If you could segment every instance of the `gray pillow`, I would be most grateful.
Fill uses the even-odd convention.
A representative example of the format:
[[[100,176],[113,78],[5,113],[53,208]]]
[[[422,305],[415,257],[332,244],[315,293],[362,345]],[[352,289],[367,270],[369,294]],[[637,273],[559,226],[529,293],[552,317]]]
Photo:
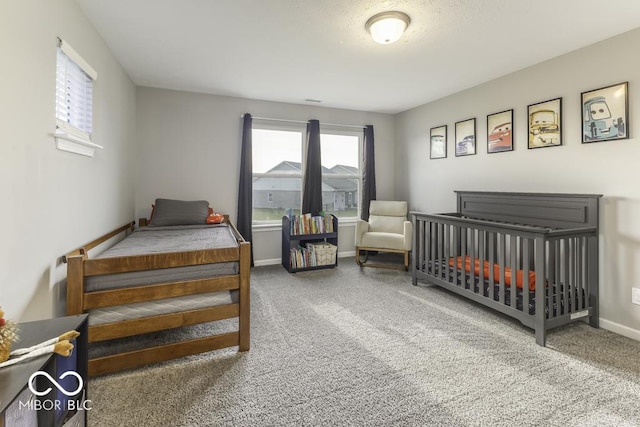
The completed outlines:
[[[194,224],[205,224],[208,213],[209,202],[205,200],[195,201],[186,201],[166,199],[156,199],[155,206],[149,226],[191,225]]]

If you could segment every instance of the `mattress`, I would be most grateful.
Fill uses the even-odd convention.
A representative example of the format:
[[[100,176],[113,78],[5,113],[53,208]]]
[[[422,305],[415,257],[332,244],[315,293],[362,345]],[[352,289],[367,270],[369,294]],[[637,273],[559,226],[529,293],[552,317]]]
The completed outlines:
[[[225,224],[206,225],[198,225],[155,227],[144,227],[137,229],[124,239],[94,258],[98,259],[148,254],[204,250],[218,248],[238,248],[238,243],[229,226]],[[191,280],[221,276],[238,274],[239,267],[237,262],[218,263],[111,274],[85,277],[85,291],[91,292],[178,281]]]
[[[563,314],[571,312],[576,310],[581,297],[584,302],[586,296],[584,290],[573,287],[567,296],[567,308],[562,297],[564,294],[564,283],[550,285],[546,282],[546,286],[545,296],[546,300],[544,306],[547,313],[551,310],[553,317]],[[523,291],[522,286],[517,286],[516,291],[516,308],[520,311],[527,311],[531,315],[535,315],[535,308],[536,296],[535,289],[531,289]],[[435,263],[438,270],[438,275],[434,270],[434,263],[430,261],[425,264],[429,267],[426,272],[430,275],[441,279],[447,281],[454,276],[454,272],[452,258],[448,263],[444,260]],[[485,275],[483,283],[483,292],[480,291],[480,284],[478,270],[475,270],[474,277],[473,292],[488,297],[490,288],[488,277],[488,272],[485,271]],[[511,306],[511,288],[505,284],[504,290],[505,294],[504,305]],[[464,273],[464,289],[471,289],[470,269]],[[500,301],[500,285],[494,282],[494,301]],[[455,280],[455,285],[463,287],[462,274],[462,270],[460,267]],[[528,292],[528,310],[523,310],[523,292]],[[517,282],[522,278],[517,277]],[[551,298],[551,302],[549,305],[549,298]],[[575,301],[576,307],[573,307]]]
[[[151,301],[114,306],[89,310],[89,317],[88,324],[92,326],[115,322],[144,318],[153,316],[178,312],[234,303],[238,302],[238,290],[232,291],[221,291],[217,292],[191,295]]]

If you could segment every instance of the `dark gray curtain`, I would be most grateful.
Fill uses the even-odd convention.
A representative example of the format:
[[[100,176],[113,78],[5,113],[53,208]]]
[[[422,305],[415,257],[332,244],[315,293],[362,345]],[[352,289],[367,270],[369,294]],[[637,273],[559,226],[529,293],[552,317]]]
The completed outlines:
[[[374,133],[372,125],[367,125],[364,130],[363,159],[363,177],[361,214],[361,218],[367,222],[369,218],[369,209],[371,200],[376,200],[375,162],[374,145]]]
[[[241,150],[239,188],[238,194],[237,225],[238,230],[247,241],[252,242],[252,118],[249,113],[245,113],[243,117],[242,146]],[[251,266],[254,267],[253,249],[253,245],[251,245]]]
[[[305,162],[306,164],[303,179],[302,204],[302,213],[311,213],[316,216],[322,210],[322,172],[320,146],[320,128],[318,120],[310,120],[307,125],[307,138]]]

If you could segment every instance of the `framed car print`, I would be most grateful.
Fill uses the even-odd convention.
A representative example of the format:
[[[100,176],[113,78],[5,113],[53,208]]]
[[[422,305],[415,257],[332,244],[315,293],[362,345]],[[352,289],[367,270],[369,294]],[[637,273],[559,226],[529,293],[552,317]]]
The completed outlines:
[[[447,128],[446,124],[441,126],[435,127],[430,129],[430,158],[434,159],[447,158]]]
[[[476,133],[475,118],[460,121],[455,123],[455,156],[461,156],[472,155],[476,154]]]
[[[528,148],[531,149],[562,145],[562,98],[557,98],[551,100],[528,105]]]
[[[610,86],[581,93],[582,117],[582,143],[587,143],[623,139],[629,139],[629,134],[628,125],[629,121],[628,106],[628,82],[625,82]]]
[[[513,109],[504,111],[488,115],[487,116],[487,153],[495,153],[513,150]]]

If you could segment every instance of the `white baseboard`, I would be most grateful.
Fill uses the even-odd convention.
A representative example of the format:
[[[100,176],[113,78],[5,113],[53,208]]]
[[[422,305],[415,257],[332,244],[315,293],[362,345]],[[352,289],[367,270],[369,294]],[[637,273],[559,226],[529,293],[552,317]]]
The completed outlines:
[[[282,263],[280,262],[282,262],[280,258],[276,259],[256,260],[254,260],[254,264],[256,267],[260,266],[277,265]],[[355,256],[355,251],[352,251],[348,252],[338,252],[338,258],[353,257]]]
[[[279,258],[277,259],[258,260],[254,260],[254,264],[256,267],[261,266],[274,265],[281,264],[282,260]]]
[[[640,331],[608,320],[601,318],[599,320],[599,324],[601,328],[605,329],[618,334],[635,340],[640,341]]]

